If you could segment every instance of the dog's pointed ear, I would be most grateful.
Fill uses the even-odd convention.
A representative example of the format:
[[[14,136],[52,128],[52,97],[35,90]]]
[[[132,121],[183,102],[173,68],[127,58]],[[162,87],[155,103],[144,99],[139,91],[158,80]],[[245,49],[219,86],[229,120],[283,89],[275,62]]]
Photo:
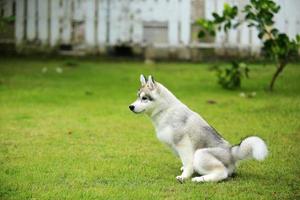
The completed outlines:
[[[142,74],[140,76],[140,81],[142,86],[146,85],[147,81],[145,76]]]
[[[150,89],[154,89],[156,86],[156,82],[154,80],[153,76],[150,75],[148,78],[147,85],[148,85]]]

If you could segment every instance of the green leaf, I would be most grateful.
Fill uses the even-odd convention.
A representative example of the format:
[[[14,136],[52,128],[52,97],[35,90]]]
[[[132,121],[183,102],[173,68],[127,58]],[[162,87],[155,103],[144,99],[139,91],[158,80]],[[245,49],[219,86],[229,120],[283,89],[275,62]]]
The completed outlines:
[[[298,33],[296,36],[296,40],[299,44],[300,42],[300,35]]]
[[[274,36],[278,35],[279,32],[278,29],[274,28],[271,30],[271,32]]]
[[[199,30],[198,37],[199,38],[204,38],[205,37],[205,33],[202,29],[200,32]]]
[[[243,11],[244,12],[249,12],[252,8],[252,6],[250,5],[246,5]]]

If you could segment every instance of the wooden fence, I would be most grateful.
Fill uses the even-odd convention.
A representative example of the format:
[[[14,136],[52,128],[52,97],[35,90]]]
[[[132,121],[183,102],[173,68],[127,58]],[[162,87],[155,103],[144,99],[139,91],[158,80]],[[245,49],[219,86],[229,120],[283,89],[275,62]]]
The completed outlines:
[[[164,47],[213,47],[220,51],[236,49],[240,51],[248,51],[256,53],[260,51],[261,42],[257,37],[257,31],[253,28],[248,28],[246,24],[242,24],[237,30],[230,30],[227,35],[223,32],[218,32],[213,43],[192,42],[191,35],[192,19],[191,6],[193,1],[202,1],[202,6],[196,9],[203,9],[205,18],[211,19],[213,12],[221,13],[223,8],[224,2],[241,7],[247,3],[247,0],[0,0],[0,13],[1,17],[15,16],[14,42],[18,45],[35,45],[45,47],[53,47],[70,45],[79,49],[90,50],[101,49],[102,47],[120,45],[118,44],[147,46],[150,45]],[[280,31],[284,32],[293,37],[300,32],[300,0],[275,0],[282,8],[279,13],[275,18],[276,24]]]
[[[115,0],[2,0],[2,8],[5,12],[5,16],[11,15],[14,8],[16,14],[15,33],[16,44],[21,44],[25,42],[33,42],[54,47],[59,44],[80,44],[86,47],[99,47],[107,45],[128,44],[144,44],[146,40],[145,36],[149,35],[153,35],[152,32],[158,34],[153,40],[148,42],[154,42],[161,37],[166,39],[162,43],[173,45],[183,44],[187,45],[190,39],[190,0],[181,1],[181,0]],[[167,31],[162,30],[166,28],[160,24],[166,24]],[[149,33],[144,33],[146,28]]]

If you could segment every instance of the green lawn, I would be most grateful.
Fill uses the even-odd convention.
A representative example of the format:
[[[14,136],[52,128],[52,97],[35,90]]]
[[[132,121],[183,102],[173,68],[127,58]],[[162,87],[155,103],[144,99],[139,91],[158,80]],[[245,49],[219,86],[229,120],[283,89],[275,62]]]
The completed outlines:
[[[241,89],[237,91],[226,91],[216,84],[215,72],[209,70],[210,64],[173,63],[160,63],[153,65],[146,65],[141,62],[118,62],[94,60],[79,60],[72,63],[62,59],[44,59],[0,58],[0,108],[1,112],[0,131],[0,199],[166,199],[300,199],[300,64],[291,64],[277,81],[275,93],[268,93],[263,90],[268,83],[274,70],[274,66],[251,65],[250,79],[244,81]],[[143,115],[135,115],[129,111],[128,105],[135,100],[141,73],[154,75],[157,80],[166,86],[191,108],[199,113],[223,135],[232,144],[239,143],[240,139],[248,135],[256,134],[265,139],[269,147],[270,155],[264,162],[246,161],[239,164],[236,176],[224,182],[216,183],[195,184],[189,181],[180,185],[175,178],[180,172],[181,162],[169,150],[157,140],[150,119]],[[257,92],[256,98],[243,98],[238,95],[242,92]],[[62,67],[63,73],[56,73],[56,67]],[[217,104],[208,104],[207,100],[214,100]],[[44,66],[49,70],[45,73],[41,73]]]

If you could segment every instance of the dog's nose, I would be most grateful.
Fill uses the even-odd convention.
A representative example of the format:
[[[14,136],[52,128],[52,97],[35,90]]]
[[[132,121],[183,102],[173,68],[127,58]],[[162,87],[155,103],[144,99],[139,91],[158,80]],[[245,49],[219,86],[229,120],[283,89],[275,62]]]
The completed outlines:
[[[129,108],[132,112],[133,111],[135,107],[133,106],[135,105],[130,105]]]

